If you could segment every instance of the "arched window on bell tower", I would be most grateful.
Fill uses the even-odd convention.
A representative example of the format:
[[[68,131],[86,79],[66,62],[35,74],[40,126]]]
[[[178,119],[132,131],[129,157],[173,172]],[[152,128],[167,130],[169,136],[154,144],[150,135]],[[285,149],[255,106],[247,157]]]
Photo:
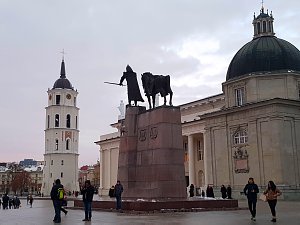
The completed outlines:
[[[47,118],[47,128],[50,128],[50,115],[48,115]]]
[[[70,150],[70,139],[67,139],[66,142],[66,150]]]
[[[56,114],[55,117],[55,127],[59,127],[59,114]]]
[[[67,114],[66,119],[66,127],[69,128],[71,127],[71,118],[70,114]]]

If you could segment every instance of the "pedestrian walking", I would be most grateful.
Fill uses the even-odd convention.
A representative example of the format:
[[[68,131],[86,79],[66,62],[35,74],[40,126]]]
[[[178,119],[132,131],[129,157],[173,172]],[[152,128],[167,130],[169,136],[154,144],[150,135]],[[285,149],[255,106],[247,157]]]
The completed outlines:
[[[84,217],[83,221],[90,221],[92,216],[92,204],[94,193],[95,191],[93,186],[91,185],[90,180],[86,180],[83,187],[82,186],[81,193],[83,197],[83,199],[85,214],[85,219]]]
[[[64,197],[63,195],[64,191],[63,188],[64,188],[62,184],[61,183],[60,179],[57,179],[51,190],[51,199],[53,202],[53,203],[55,214],[53,221],[55,223],[61,223],[61,211],[62,201]]]
[[[20,199],[16,196],[14,200],[15,202],[15,208],[18,209],[19,209],[19,208],[21,204]]]
[[[221,185],[221,189],[220,190],[222,198],[225,199],[227,198],[227,190],[225,186],[223,185]]]
[[[6,193],[2,196],[2,200],[3,210],[8,209],[9,199],[8,195]]]
[[[267,201],[269,205],[272,215],[272,222],[276,222],[277,218],[276,217],[276,211],[277,197],[281,195],[281,191],[278,189],[273,181],[269,181],[268,184],[267,188],[264,192],[264,193],[266,196]]]
[[[227,195],[228,199],[232,199],[232,189],[230,185],[228,185],[227,188]]]
[[[115,186],[115,190],[116,204],[116,208],[117,210],[121,210],[122,208],[122,203],[121,196],[123,191],[123,187],[119,180],[118,180]]]
[[[190,195],[190,197],[194,197],[194,192],[195,188],[193,184],[191,184],[190,187],[189,191]]]
[[[33,202],[33,196],[31,195],[29,195],[29,200],[30,208],[32,208]]]
[[[257,193],[259,193],[259,191],[258,187],[254,182],[254,178],[250,177],[248,181],[248,184],[245,185],[244,190],[243,190],[245,195],[247,196],[248,202],[248,207],[251,214],[251,220],[256,221],[256,209],[257,197]]]

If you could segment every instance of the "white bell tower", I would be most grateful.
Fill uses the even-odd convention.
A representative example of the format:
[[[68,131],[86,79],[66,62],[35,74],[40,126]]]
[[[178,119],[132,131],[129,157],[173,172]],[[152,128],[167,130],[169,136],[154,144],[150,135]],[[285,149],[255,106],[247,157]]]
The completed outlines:
[[[70,82],[66,77],[64,58],[61,64],[60,78],[56,80],[52,89],[48,89],[48,105],[46,109],[45,146],[44,162],[45,164],[43,172],[43,181],[41,193],[45,196],[49,196],[53,185],[54,181],[59,178],[66,191],[79,191],[78,176],[78,149],[79,133],[78,126],[79,116],[78,118],[79,110],[76,104],[78,92],[72,86]]]

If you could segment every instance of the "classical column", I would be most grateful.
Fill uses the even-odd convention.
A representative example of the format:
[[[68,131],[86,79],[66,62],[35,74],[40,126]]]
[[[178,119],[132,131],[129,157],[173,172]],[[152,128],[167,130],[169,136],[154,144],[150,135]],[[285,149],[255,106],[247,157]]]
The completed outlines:
[[[104,172],[103,167],[104,169],[103,165],[104,159],[103,155],[103,151],[100,146],[100,152],[99,150],[100,154],[100,185],[99,190],[100,188],[99,192],[100,196],[103,195],[102,190],[103,190],[103,186]]]
[[[112,149],[110,147],[107,152],[108,156],[107,165],[108,172],[107,170],[108,173],[107,184],[106,188],[108,189],[113,185],[111,179],[111,153]]]
[[[189,182],[190,184],[194,184],[195,186],[195,165],[194,148],[194,140],[192,135],[188,135],[188,150],[189,166]]]
[[[214,172],[213,170],[212,155],[210,141],[210,131],[207,131],[207,130],[203,133],[204,149],[204,166],[205,182],[205,186],[215,183],[213,181]]]

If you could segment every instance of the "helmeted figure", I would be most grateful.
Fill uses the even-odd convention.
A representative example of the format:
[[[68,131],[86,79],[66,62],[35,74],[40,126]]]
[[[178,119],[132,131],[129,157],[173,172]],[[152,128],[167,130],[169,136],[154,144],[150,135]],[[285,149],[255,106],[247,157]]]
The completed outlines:
[[[119,85],[123,85],[122,84],[125,78],[127,82],[128,100],[128,104],[131,105],[131,101],[134,101],[134,105],[137,106],[137,101],[139,101],[144,102],[144,101],[141,95],[137,79],[137,75],[136,74],[129,65],[127,65],[126,70],[126,72],[123,72],[123,76],[121,77]]]

